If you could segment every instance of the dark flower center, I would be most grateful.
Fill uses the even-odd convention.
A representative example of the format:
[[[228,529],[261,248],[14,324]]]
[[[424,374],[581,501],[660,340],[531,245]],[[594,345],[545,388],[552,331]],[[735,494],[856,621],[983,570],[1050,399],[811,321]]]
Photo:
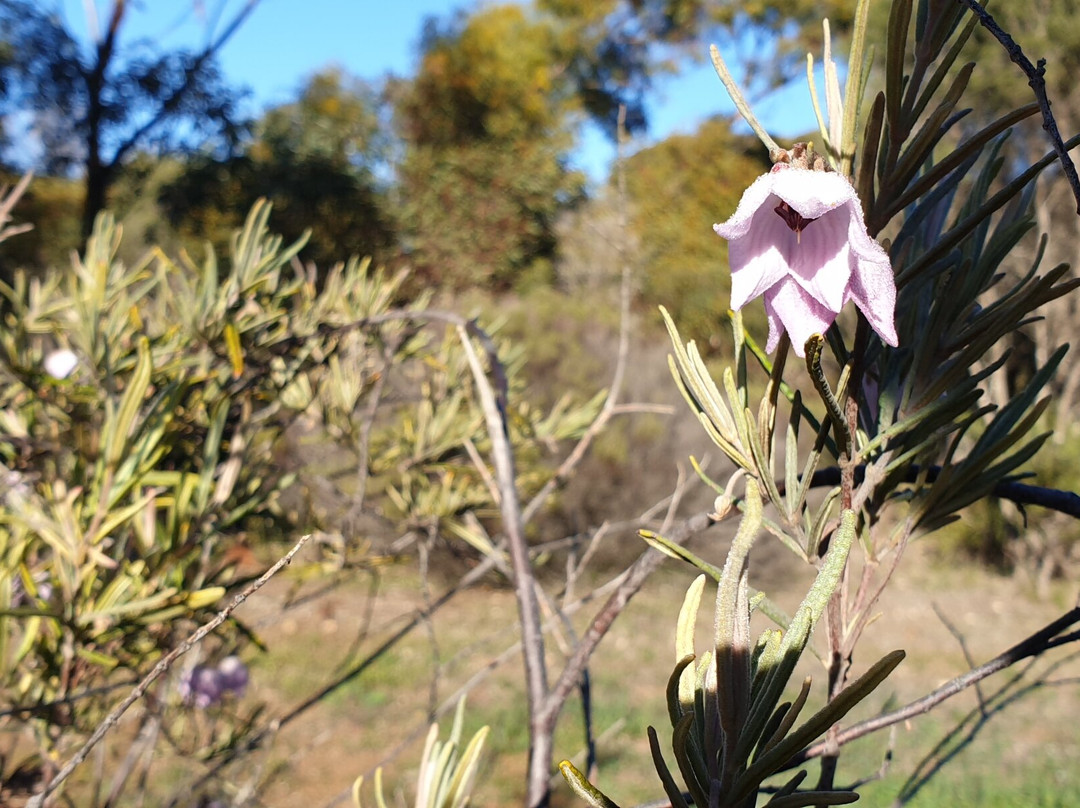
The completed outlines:
[[[786,202],[782,201],[773,209],[784,221],[787,225],[796,235],[798,239],[805,228],[816,219],[806,219],[791,207]]]

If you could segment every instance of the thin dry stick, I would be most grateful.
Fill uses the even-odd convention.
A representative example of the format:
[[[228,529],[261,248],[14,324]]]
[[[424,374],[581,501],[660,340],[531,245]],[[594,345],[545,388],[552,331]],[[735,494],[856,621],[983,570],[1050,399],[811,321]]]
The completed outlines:
[[[389,376],[390,361],[394,352],[400,347],[400,339],[394,339],[386,344],[382,353],[382,365],[372,388],[370,399],[366,407],[360,429],[359,442],[357,446],[357,492],[356,497],[349,510],[347,517],[347,521],[358,521],[364,508],[369,472],[370,439],[378,408],[381,403],[386,381]]]
[[[976,662],[970,651],[966,638],[957,626],[949,619],[947,614],[934,602],[931,607],[937,617],[957,642],[969,668],[976,668]],[[980,683],[975,683],[974,688],[980,710],[986,712],[986,699]]]
[[[620,300],[620,329],[616,360],[611,384],[601,410],[555,473],[526,505],[522,513],[523,523],[528,524],[555,490],[563,484],[584,457],[593,441],[614,415],[622,410],[618,404],[628,363],[630,343],[632,288],[632,274],[630,262],[625,249],[626,239],[621,239],[617,248],[621,263]],[[620,233],[628,232],[628,218],[624,163],[622,155],[625,131],[625,107],[620,107],[618,120],[617,161],[619,198],[618,213]]]
[[[162,719],[160,708],[148,716],[128,750],[124,759],[112,780],[112,785],[105,801],[105,806],[112,806],[116,805],[140,759],[143,761],[144,771],[152,759],[151,751],[157,740]],[[99,748],[104,751],[104,746]]]
[[[14,707],[0,711],[0,718],[5,718],[13,716],[30,717],[34,715],[45,715],[57,707],[74,704],[82,699],[94,697],[138,683],[138,678],[133,678],[111,684],[88,689],[50,701],[32,705]]]
[[[617,616],[621,613],[649,576],[668,556],[650,547],[642,553],[626,572],[618,588],[596,615],[548,696],[545,713],[552,722],[557,715],[556,707],[560,706],[569,696],[589,659]],[[667,533],[669,540],[677,544],[684,544],[692,537],[712,526],[716,521],[710,513],[700,513],[678,524]]]
[[[1025,682],[1025,678],[1035,666],[1037,660],[1033,659],[989,696],[987,710],[981,705],[972,709],[956,723],[920,761],[900,789],[892,804],[896,808],[907,804],[946,766],[972,742],[994,716],[1038,690],[1047,687],[1075,686],[1080,680],[1074,677],[1050,679],[1050,675],[1076,659],[1080,654],[1075,652],[1064,659],[1057,661],[1033,681]]]
[[[530,745],[526,792],[526,805],[532,808],[546,804],[549,791],[548,780],[553,740],[550,733],[544,733],[542,708],[548,692],[548,685],[539,602],[524,532],[524,523],[517,493],[513,451],[507,430],[505,397],[499,404],[470,340],[470,335],[464,326],[458,325],[459,336],[474,378],[491,443],[491,452],[500,494],[500,511],[514,573],[513,583],[518,604],[530,725]],[[503,376],[501,366],[494,355],[488,355],[492,370],[498,378]]]
[[[32,797],[27,803],[27,808],[42,808],[46,798],[68,778],[106,734],[114,728],[124,713],[143,696],[152,683],[168,671],[174,662],[196,645],[225,621],[251,595],[260,589],[266,582],[291,561],[298,551],[308,542],[311,533],[301,537],[293,547],[261,576],[250,584],[234,598],[232,602],[208,622],[199,628],[159,661],[152,669],[112,711],[101,722],[90,737],[55,776],[47,783],[42,791]]]
[[[33,172],[27,172],[14,187],[9,190],[7,185],[0,187],[0,242],[15,235],[31,230],[34,225],[27,223],[8,226],[13,208],[26,191],[33,176]]]
[[[951,680],[925,696],[901,708],[861,722],[839,732],[836,738],[837,745],[842,746],[866,735],[925,713],[937,705],[988,677],[1025,659],[1036,656],[1051,648],[1061,645],[1065,637],[1058,636],[1066,629],[1080,622],[1080,607],[1078,605],[1042,629],[991,660]],[[826,752],[826,744],[820,743],[809,748],[789,761],[788,768],[799,765],[807,760],[820,756]],[[1066,635],[1074,641],[1080,638],[1080,634]]]
[[[1006,50],[1011,60],[1018,65],[1027,77],[1042,114],[1043,128],[1048,134],[1077,202],[1077,213],[1080,214],[1080,178],[1063,142],[1055,119],[1051,111],[1051,104],[1047,94],[1044,76],[1046,59],[1039,59],[1036,67],[1025,55],[1021,48],[1008,33],[1002,30],[995,20],[977,0],[958,0],[978,17],[980,22],[999,42]]]

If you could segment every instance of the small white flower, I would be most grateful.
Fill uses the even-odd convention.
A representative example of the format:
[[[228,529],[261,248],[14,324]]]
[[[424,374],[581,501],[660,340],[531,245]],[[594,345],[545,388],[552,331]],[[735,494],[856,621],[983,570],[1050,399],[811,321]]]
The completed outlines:
[[[78,365],[78,358],[75,353],[68,349],[58,349],[49,353],[45,358],[43,362],[44,369],[49,375],[58,380],[62,380],[68,377]]]

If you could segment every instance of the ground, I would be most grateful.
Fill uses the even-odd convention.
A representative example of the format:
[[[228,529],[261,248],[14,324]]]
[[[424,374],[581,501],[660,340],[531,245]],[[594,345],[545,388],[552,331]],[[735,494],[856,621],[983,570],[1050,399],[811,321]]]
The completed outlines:
[[[297,706],[372,653],[411,618],[424,601],[413,564],[381,568],[376,589],[368,576],[352,575],[330,592],[281,607],[295,587],[301,564],[273,582],[237,612],[266,646],[266,653],[251,653],[252,685],[242,702],[229,708],[285,718],[279,730],[230,775],[235,789],[257,787],[262,797],[253,805],[309,807],[350,804],[349,790],[356,776],[384,763],[386,788],[410,800],[430,707],[451,704],[459,688],[469,683],[467,733],[486,723],[493,729],[475,805],[519,805],[527,738],[513,595],[509,589],[489,583],[461,592],[419,628],[310,707],[291,715]],[[855,659],[856,675],[889,650],[902,647],[909,655],[886,683],[845,725],[889,706],[904,705],[968,669],[963,646],[976,664],[987,660],[1059,616],[1076,600],[1076,585],[1058,584],[1047,599],[1037,599],[1029,583],[935,557],[928,542],[912,547]],[[1035,666],[1059,683],[1033,687],[995,713],[908,804],[916,806],[1080,806],[1080,734],[1080,660],[1063,647]],[[660,797],[661,792],[649,756],[645,729],[650,723],[667,734],[663,689],[674,661],[671,634],[691,570],[672,560],[650,579],[598,649],[592,668],[593,720],[599,754],[598,785],[625,807]],[[935,711],[845,748],[839,769],[842,783],[885,774],[864,789],[863,805],[891,805],[925,755],[979,702],[972,689],[939,706]],[[752,565],[752,581],[791,612],[810,574],[763,535]],[[214,761],[178,760],[161,747],[151,790],[163,793],[185,788]],[[581,704],[574,699],[563,714],[555,754],[583,763]],[[548,634],[549,659],[556,667],[570,642],[562,631]],[[980,691],[987,700],[1019,667],[985,681]],[[562,782],[555,782],[555,806],[579,805]],[[812,657],[806,665],[819,696],[825,675]],[[574,618],[578,630],[600,603],[588,603]],[[703,608],[698,637],[710,636],[711,614]],[[207,733],[213,721],[202,715],[191,724]],[[431,581],[432,598],[445,590],[446,582]],[[366,804],[374,805],[370,784],[364,791]],[[312,595],[319,585],[311,582],[300,590]]]

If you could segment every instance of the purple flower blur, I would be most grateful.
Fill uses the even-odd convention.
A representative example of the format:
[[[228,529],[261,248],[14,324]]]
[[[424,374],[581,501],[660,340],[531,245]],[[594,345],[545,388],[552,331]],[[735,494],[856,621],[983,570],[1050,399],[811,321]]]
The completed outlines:
[[[179,688],[180,695],[185,704],[193,704],[200,709],[204,709],[218,702],[224,693],[220,674],[216,669],[201,665],[197,665],[182,676]]]
[[[894,346],[898,343],[895,327],[896,288],[888,254],[867,232],[860,204],[852,185],[840,174],[793,167],[780,162],[746,189],[733,216],[713,229],[729,242],[729,261],[732,273],[731,306],[737,311],[754,298],[763,295],[770,328],[766,351],[775,351],[782,333],[789,332],[796,355],[803,356],[805,343],[812,334],[825,332],[848,301],[852,299],[884,342]]]
[[[183,702],[204,709],[218,703],[226,694],[231,693],[238,698],[243,695],[249,680],[249,670],[237,656],[227,656],[215,667],[200,664],[184,672],[179,683],[179,693]]]
[[[243,695],[249,680],[249,670],[236,655],[230,655],[220,662],[217,669],[222,687],[226,690],[233,692],[238,697]]]

